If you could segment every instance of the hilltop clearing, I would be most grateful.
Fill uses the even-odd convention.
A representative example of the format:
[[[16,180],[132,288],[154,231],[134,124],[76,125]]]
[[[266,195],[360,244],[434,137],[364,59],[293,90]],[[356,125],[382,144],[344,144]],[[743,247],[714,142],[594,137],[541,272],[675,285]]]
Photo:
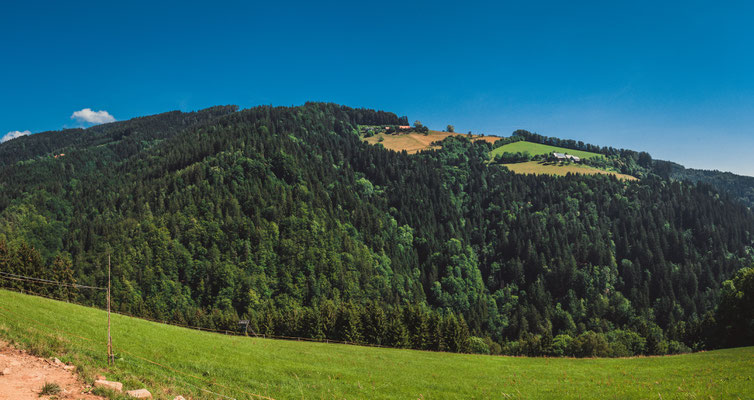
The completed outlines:
[[[386,133],[379,133],[369,137],[364,138],[364,141],[371,144],[380,144],[386,149],[400,152],[404,150],[409,154],[413,154],[423,150],[436,149],[442,147],[432,143],[438,143],[450,136],[461,136],[466,137],[473,141],[484,141],[492,144],[501,138],[494,136],[469,135],[451,132],[436,131],[430,130],[427,134],[415,132],[395,133],[390,134]]]
[[[493,149],[490,153],[491,157],[493,158],[506,152],[511,153],[523,153],[527,152],[532,156],[550,154],[554,152],[562,153],[576,156],[582,158],[605,157],[601,154],[579,150],[575,150],[566,148],[553,146],[525,141],[516,141]]]

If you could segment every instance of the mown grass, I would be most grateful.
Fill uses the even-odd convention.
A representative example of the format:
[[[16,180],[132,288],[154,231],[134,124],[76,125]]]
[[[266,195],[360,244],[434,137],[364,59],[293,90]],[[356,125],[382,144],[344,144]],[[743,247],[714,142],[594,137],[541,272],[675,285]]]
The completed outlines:
[[[114,367],[108,368],[106,362],[106,313],[96,309],[0,290],[0,335],[20,346],[50,353],[77,365],[90,380],[98,372],[124,383],[125,389],[146,387],[158,398],[170,398],[176,394],[190,394],[194,398],[220,398],[216,395],[200,391],[199,387],[238,399],[255,398],[250,392],[278,399],[548,399],[648,399],[751,398],[754,390],[754,347],[742,348],[675,356],[616,359],[570,359],[502,357],[441,353],[227,336],[175,327],[117,315],[113,315],[113,343],[117,355]],[[172,369],[152,364],[139,357],[152,360]]]
[[[500,137],[492,136],[469,135],[451,132],[433,131],[429,131],[427,135],[420,133],[413,132],[407,133],[390,134],[380,133],[362,140],[373,145],[379,143],[386,149],[399,152],[404,150],[411,154],[424,150],[440,148],[439,147],[430,145],[435,142],[439,142],[450,136],[462,135],[469,138],[473,141],[485,141],[492,143],[500,139]]]
[[[554,152],[565,153],[582,158],[605,157],[601,154],[584,151],[575,150],[552,146],[524,141],[517,141],[519,142],[510,143],[494,149],[490,152],[491,158],[493,158],[506,152],[513,153],[520,153],[529,152],[532,156],[537,155],[550,154]]]
[[[550,175],[564,176],[569,173],[576,174],[581,174],[592,175],[596,174],[613,175],[620,179],[629,180],[638,180],[638,178],[630,175],[618,173],[613,171],[608,171],[584,165],[568,163],[554,163],[534,161],[506,164],[502,164],[513,172],[521,174]]]

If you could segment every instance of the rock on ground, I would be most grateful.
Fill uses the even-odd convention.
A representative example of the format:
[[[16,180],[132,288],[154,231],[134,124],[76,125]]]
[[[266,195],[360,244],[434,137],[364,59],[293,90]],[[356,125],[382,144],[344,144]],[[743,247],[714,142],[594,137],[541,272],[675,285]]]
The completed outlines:
[[[126,394],[131,397],[136,398],[143,399],[147,399],[152,398],[152,396],[150,392],[146,389],[137,389],[139,390],[135,390],[127,391]]]
[[[117,392],[122,392],[122,383],[98,379],[94,382],[94,386],[97,387],[102,387],[108,389],[113,390]]]

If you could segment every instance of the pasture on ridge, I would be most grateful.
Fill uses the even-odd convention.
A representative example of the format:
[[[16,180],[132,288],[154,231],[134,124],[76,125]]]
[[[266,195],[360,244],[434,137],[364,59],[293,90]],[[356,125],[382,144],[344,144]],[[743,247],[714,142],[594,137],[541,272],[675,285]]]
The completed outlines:
[[[159,399],[181,394],[199,398],[218,398],[198,388],[239,399],[257,398],[253,394],[277,399],[324,398],[374,399],[531,398],[745,398],[754,392],[754,347],[730,349],[675,356],[610,359],[534,358],[459,354],[255,338],[204,332],[113,314],[113,344],[116,356],[115,366],[108,369],[106,361],[106,313],[101,310],[0,289],[0,337],[38,354],[76,363],[86,380],[101,372],[110,379],[122,381],[127,389],[146,387]]]
[[[521,174],[550,175],[564,176],[569,173],[574,174],[579,174],[592,175],[596,174],[611,175],[623,180],[639,180],[633,176],[612,171],[608,171],[585,165],[569,163],[562,164],[558,164],[534,161],[528,161],[528,162],[501,164],[513,172]]]
[[[493,143],[502,138],[494,136],[469,135],[460,133],[437,131],[430,130],[427,135],[421,133],[413,132],[393,134],[388,134],[380,133],[362,140],[373,145],[379,143],[386,149],[399,152],[404,150],[410,154],[414,154],[423,150],[437,149],[441,146],[433,146],[432,143],[441,141],[450,136],[455,136],[459,135],[470,138],[473,142],[481,140],[486,142]]]
[[[550,154],[554,152],[564,153],[582,158],[589,158],[600,157],[604,158],[604,155],[597,153],[570,149],[531,142],[525,141],[519,141],[504,145],[494,149],[490,152],[490,156],[494,159],[495,156],[500,155],[506,152],[511,153],[522,153],[527,152],[533,156],[538,155]]]

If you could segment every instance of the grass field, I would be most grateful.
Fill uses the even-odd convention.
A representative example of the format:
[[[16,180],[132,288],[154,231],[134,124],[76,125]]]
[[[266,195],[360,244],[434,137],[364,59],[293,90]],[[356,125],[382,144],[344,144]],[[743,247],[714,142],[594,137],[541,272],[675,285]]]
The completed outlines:
[[[554,152],[566,153],[572,155],[582,158],[600,157],[604,157],[603,155],[596,153],[569,149],[524,141],[520,141],[507,144],[492,150],[490,154],[492,158],[505,152],[514,153],[520,153],[529,152],[532,156],[536,155],[547,154]]]
[[[611,171],[603,170],[588,166],[576,164],[564,164],[544,163],[536,161],[529,161],[520,163],[502,164],[515,173],[542,175],[542,174],[551,175],[564,176],[569,173],[590,175],[597,174],[613,175],[620,179],[629,180],[638,180],[636,177]]]
[[[387,149],[395,151],[401,151],[406,150],[409,154],[413,154],[423,150],[435,148],[439,148],[439,146],[431,146],[431,143],[443,140],[449,136],[458,135],[462,135],[468,137],[468,135],[456,133],[437,131],[429,131],[428,135],[414,132],[402,134],[387,134],[381,133],[364,139],[367,143],[374,144],[380,143]],[[482,140],[493,143],[501,138],[494,136],[482,136],[474,135],[470,137],[474,141]],[[382,142],[378,141],[382,138]]]
[[[196,331],[117,315],[113,315],[113,342],[117,357],[114,368],[106,369],[106,313],[96,309],[0,290],[0,336],[38,354],[55,356],[78,365],[88,379],[99,373],[124,383],[124,389],[147,387],[158,398],[171,398],[176,394],[190,395],[194,398],[221,398],[217,395],[200,391],[199,387],[237,399],[257,398],[252,393],[276,399],[567,399],[644,399],[751,398],[754,393],[754,347],[723,350],[676,356],[617,359],[571,359],[503,357],[441,353],[240,337]],[[166,367],[150,363],[147,358]]]

